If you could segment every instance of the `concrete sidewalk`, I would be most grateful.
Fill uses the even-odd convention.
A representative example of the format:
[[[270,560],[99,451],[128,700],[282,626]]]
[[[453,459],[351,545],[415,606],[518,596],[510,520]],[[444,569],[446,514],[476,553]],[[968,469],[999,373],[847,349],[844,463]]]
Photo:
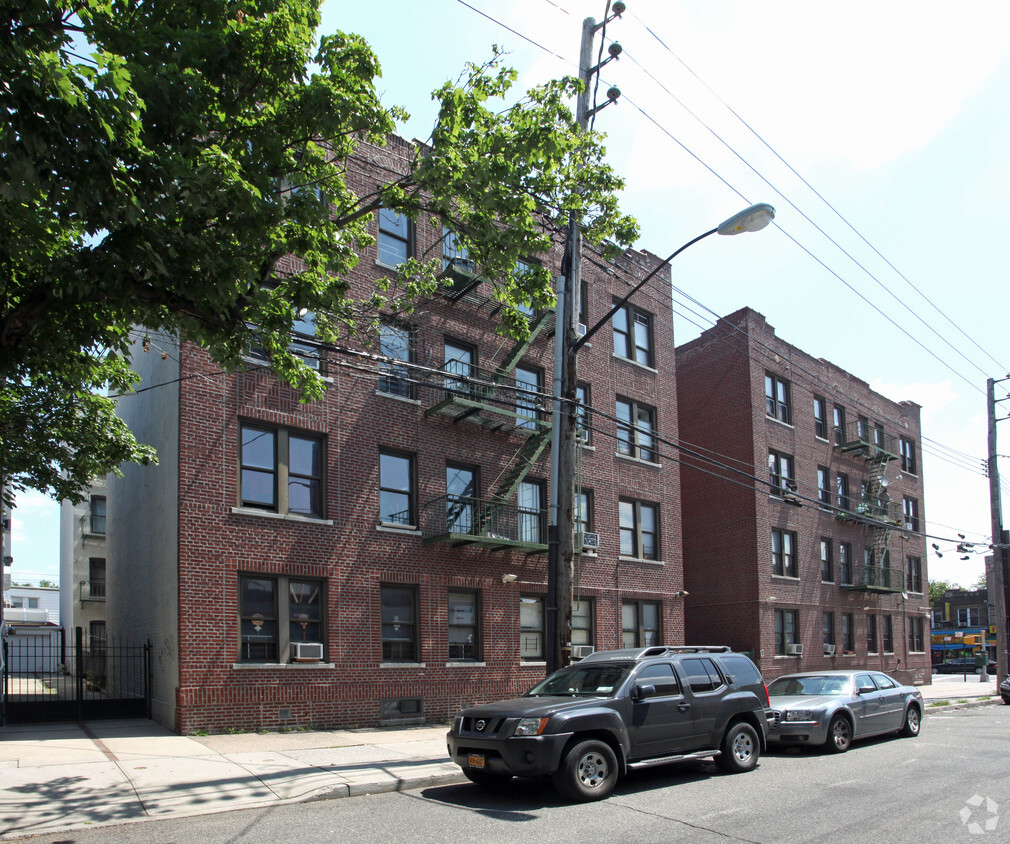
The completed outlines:
[[[70,724],[9,726],[0,728],[0,839],[65,829],[319,799],[359,795],[465,781],[458,767],[447,759],[444,726],[340,730],[259,734],[253,733],[182,737],[148,720],[118,720]],[[980,684],[977,677],[946,676],[922,688],[927,713],[999,701],[995,680]]]

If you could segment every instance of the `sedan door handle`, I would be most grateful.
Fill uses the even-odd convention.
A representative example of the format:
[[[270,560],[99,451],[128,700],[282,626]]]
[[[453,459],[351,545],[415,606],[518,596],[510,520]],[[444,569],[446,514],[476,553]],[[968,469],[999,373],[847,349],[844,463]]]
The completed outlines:
[[[686,712],[691,708],[691,704],[685,702],[681,702],[677,707],[680,712]]]

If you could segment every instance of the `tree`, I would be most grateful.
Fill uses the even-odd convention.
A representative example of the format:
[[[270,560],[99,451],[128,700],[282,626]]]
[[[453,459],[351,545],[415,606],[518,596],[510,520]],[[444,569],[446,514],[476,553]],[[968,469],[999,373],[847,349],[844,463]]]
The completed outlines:
[[[948,590],[958,588],[957,585],[945,580],[941,581],[929,580],[929,597],[930,605],[933,606],[942,601],[944,595]]]
[[[637,234],[635,222],[618,211],[615,196],[623,184],[605,163],[601,136],[580,131],[566,103],[581,84],[572,79],[551,81],[510,102],[515,73],[501,66],[499,52],[435,92],[440,114],[427,145],[420,147],[407,175],[367,196],[354,195],[343,168],[358,142],[383,143],[404,113],[381,103],[374,86],[381,66],[363,38],[339,32],[316,39],[320,0],[167,0],[157,3],[85,0],[71,6],[51,0],[0,6],[0,353],[0,475],[16,489],[34,488],[63,499],[81,500],[89,481],[126,461],[149,462],[156,458],[115,415],[114,396],[135,384],[129,361],[138,349],[147,349],[144,331],[165,330],[204,347],[223,370],[235,369],[251,348],[265,349],[275,372],[310,401],[323,393],[319,377],[289,350],[290,332],[302,313],[313,312],[321,339],[335,341],[372,323],[379,309],[409,310],[440,284],[441,261],[407,261],[394,284],[377,281],[374,293],[356,301],[346,282],[361,247],[371,243],[366,223],[379,207],[442,217],[491,280],[504,306],[502,330],[519,336],[527,328],[515,305],[548,306],[554,299],[546,268],[515,276],[517,261],[545,250],[574,208],[587,238],[611,250],[629,244]],[[298,255],[298,269],[281,273],[277,262]]]

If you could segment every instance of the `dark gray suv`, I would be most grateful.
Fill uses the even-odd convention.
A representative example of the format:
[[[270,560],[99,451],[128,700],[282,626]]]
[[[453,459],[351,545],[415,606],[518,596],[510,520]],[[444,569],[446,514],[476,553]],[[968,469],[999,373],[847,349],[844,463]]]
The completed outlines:
[[[553,673],[520,698],[470,707],[457,715],[447,736],[448,753],[472,782],[488,787],[498,786],[515,776],[534,777],[550,775],[560,794],[572,800],[587,801],[605,798],[628,769],[710,757],[724,770],[735,773],[753,770],[765,745],[767,690],[758,668],[746,655],[721,647],[657,647],[599,652]]]

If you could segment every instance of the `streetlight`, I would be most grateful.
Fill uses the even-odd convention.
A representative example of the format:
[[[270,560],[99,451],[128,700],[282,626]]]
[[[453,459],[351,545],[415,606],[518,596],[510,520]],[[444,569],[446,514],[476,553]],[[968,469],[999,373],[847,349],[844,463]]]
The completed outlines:
[[[574,469],[579,441],[577,435],[575,390],[576,356],[579,349],[624,306],[649,281],[684,250],[712,234],[729,235],[762,230],[774,219],[775,211],[771,205],[762,203],[754,205],[732,216],[716,227],[690,240],[662,261],[609,310],[607,314],[583,334],[573,340],[575,312],[567,303],[564,311],[568,322],[563,331],[557,331],[557,341],[561,346],[554,361],[561,371],[555,373],[555,404],[552,443],[551,487],[552,493],[552,521],[549,533],[547,646],[545,650],[547,674],[563,666],[570,637],[571,617],[571,577],[575,540],[575,508]]]

